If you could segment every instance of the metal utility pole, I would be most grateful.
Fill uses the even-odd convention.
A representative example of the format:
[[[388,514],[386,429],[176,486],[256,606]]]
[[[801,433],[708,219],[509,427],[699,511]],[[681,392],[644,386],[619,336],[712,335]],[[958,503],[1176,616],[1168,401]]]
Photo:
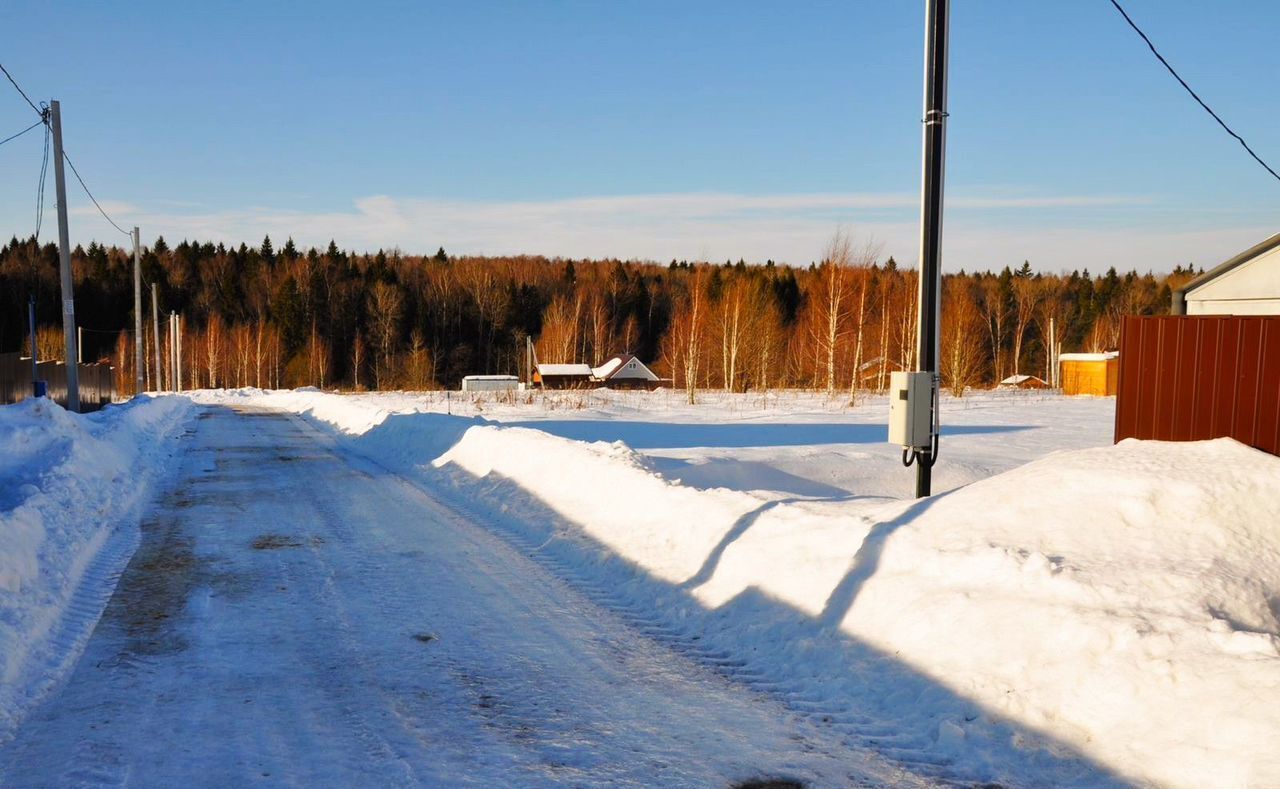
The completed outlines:
[[[931,470],[938,454],[939,402],[940,377],[938,364],[940,357],[939,331],[941,312],[941,249],[945,150],[949,8],[949,0],[926,0],[926,24],[925,53],[920,274],[919,281],[917,350],[918,370],[932,374],[932,443],[928,449],[917,452],[916,497],[929,496],[931,489]]]
[[[180,314],[175,314],[175,335],[176,339],[175,358],[175,364],[176,374],[175,381],[176,387],[175,391],[182,392],[182,319]]]
[[[1054,317],[1050,316],[1048,360],[1050,367],[1048,378],[1051,390],[1059,388],[1057,380],[1058,372],[1058,367],[1056,359],[1057,345],[1054,338],[1056,337],[1055,328],[1055,322]]]
[[[169,391],[177,391],[175,374],[176,372],[176,315],[172,310],[169,315],[168,325],[169,343],[168,352],[169,384]]]
[[[68,217],[64,167],[64,157],[59,100],[51,100],[49,121],[52,130],[59,237],[61,292],[66,364],[67,409],[76,413],[80,411],[77,358],[78,359],[73,286],[70,257]]]
[[[153,282],[151,286],[151,294],[153,318],[153,339],[155,366],[155,391],[163,391],[163,380],[161,358],[158,311],[157,285]]]
[[[136,225],[133,229],[133,267],[135,314],[135,395],[141,394],[145,389],[144,375],[143,328],[140,265],[140,231]]]
[[[31,351],[32,377],[33,387],[35,381],[39,379],[38,372],[38,358],[37,341],[36,318],[35,297],[33,295],[29,297],[29,308],[28,313]]]

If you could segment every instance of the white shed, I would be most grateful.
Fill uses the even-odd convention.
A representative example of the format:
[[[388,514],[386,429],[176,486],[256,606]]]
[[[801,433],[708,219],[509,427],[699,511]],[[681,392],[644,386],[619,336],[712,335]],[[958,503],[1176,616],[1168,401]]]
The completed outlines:
[[[469,375],[462,378],[462,391],[513,391],[519,389],[519,380],[517,376],[511,375]]]
[[[1172,313],[1178,315],[1280,315],[1280,234],[1276,234],[1261,243],[1200,275],[1172,294]]]

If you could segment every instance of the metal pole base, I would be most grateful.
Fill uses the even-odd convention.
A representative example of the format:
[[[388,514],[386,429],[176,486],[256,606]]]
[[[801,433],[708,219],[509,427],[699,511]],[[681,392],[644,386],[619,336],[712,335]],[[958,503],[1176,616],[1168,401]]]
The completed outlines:
[[[921,498],[931,496],[931,466],[929,462],[932,459],[930,455],[922,453],[916,458],[916,487],[915,494],[916,498]]]

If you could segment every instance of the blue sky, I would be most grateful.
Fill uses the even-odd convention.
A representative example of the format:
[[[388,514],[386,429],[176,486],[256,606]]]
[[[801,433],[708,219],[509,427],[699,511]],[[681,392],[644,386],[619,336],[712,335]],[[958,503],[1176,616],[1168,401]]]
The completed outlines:
[[[909,264],[917,258],[923,2],[750,3],[676,2],[398,2],[54,3],[13,1],[0,9],[0,59],[33,97],[62,100],[68,153],[118,222],[142,225],[144,236],[258,242],[264,233],[320,245],[333,236],[344,248],[463,252],[809,262],[840,226]],[[1277,231],[1280,186],[1183,93],[1105,0],[1060,3],[957,0],[953,9],[945,258],[948,269],[997,267],[1027,259],[1041,269],[1128,267],[1165,270],[1182,261],[1210,265]],[[1280,164],[1280,87],[1273,53],[1280,12],[1274,3],[1129,0],[1125,6],[1197,90],[1273,165]],[[0,149],[0,233],[30,234],[42,141],[35,132]],[[72,184],[73,239],[113,237]],[[7,85],[0,85],[0,138],[24,127],[33,113]]]

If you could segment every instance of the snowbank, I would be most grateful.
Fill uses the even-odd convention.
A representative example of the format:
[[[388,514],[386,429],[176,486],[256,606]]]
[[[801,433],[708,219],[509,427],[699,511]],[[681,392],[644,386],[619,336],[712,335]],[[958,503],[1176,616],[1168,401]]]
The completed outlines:
[[[690,489],[655,474],[648,460],[623,444],[573,441],[530,429],[433,414],[388,412],[330,394],[292,393],[264,397],[269,404],[290,406],[335,429],[350,446],[386,465],[457,486],[462,507],[484,506],[486,519],[524,535],[543,554],[706,648],[734,656],[756,675],[862,735],[866,718],[885,723],[898,746],[927,749],[963,773],[1020,784],[1082,781],[1069,765],[1082,758],[1118,778],[1181,786],[1280,785],[1280,569],[1280,461],[1227,439],[1181,444],[1138,442],[1054,454],[944,495],[916,502],[859,496],[803,500],[769,493]]]
[[[136,543],[137,518],[171,449],[165,441],[184,420],[192,404],[178,397],[141,397],[87,416],[74,415],[45,399],[33,399],[0,408],[0,740],[7,738],[23,713],[73,663],[111,591],[110,585]]]
[[[624,446],[576,445],[521,429],[475,427],[434,465],[455,465],[478,479],[511,479],[604,545],[662,581],[685,585],[712,611],[750,593],[777,600],[900,660],[983,707],[985,717],[968,722],[954,710],[922,710],[937,727],[939,746],[961,750],[968,731],[1001,717],[1046,734],[1128,777],[1186,786],[1280,785],[1280,622],[1280,461],[1228,439],[1180,445],[1129,441],[1119,446],[1059,454],[915,506],[896,502],[778,503],[726,491],[695,492],[649,475]],[[812,628],[778,611],[757,611],[750,620],[720,624],[736,631],[739,650],[804,639]],[[786,672],[821,673],[842,667],[820,654],[785,654]]]

